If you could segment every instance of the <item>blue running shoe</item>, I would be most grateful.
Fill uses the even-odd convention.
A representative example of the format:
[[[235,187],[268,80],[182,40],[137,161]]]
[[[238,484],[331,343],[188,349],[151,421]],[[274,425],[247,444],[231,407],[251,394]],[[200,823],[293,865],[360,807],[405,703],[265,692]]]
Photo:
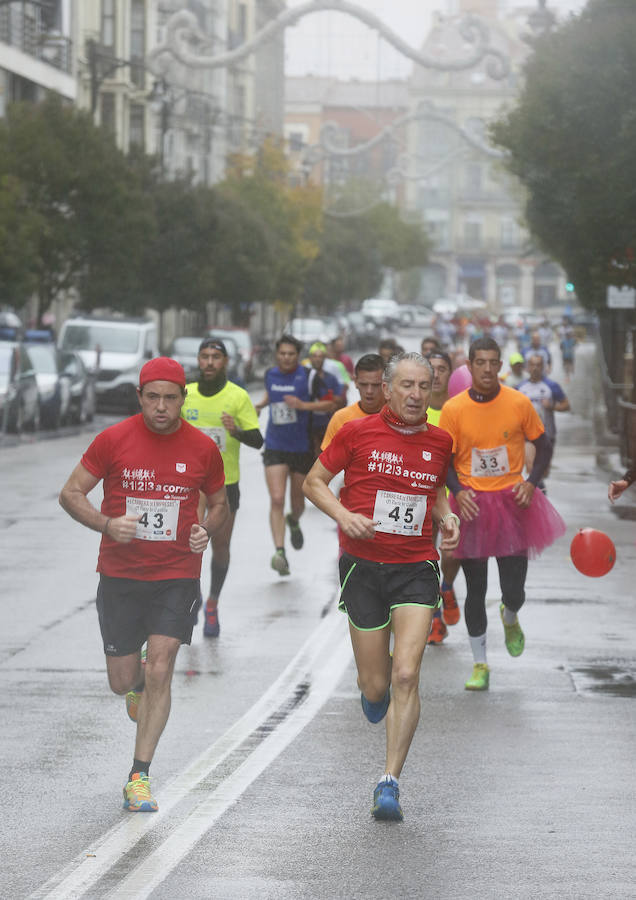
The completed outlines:
[[[220,627],[218,613],[218,606],[210,607],[206,603],[204,625],[203,632],[206,637],[218,637],[220,633]]]
[[[403,821],[403,813],[399,801],[399,788],[397,783],[394,779],[390,778],[379,782],[374,792],[374,803],[372,809],[372,814],[377,820],[396,821]]]
[[[367,719],[373,724],[380,722],[386,715],[390,702],[390,688],[387,688],[386,696],[381,701],[374,703],[370,701],[361,693],[361,702],[362,708]]]

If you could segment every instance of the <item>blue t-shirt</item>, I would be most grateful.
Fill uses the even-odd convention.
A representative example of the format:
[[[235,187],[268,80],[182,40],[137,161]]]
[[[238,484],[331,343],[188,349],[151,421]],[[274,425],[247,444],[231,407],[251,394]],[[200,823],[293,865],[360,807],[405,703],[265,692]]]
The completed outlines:
[[[311,372],[309,379],[309,388],[312,399],[322,399],[331,391],[334,397],[340,396],[344,390],[344,386],[335,375],[323,369],[320,373],[316,373],[312,378]],[[325,430],[333,412],[313,412],[311,415],[311,427],[312,431],[321,431]],[[315,378],[319,378],[319,383],[315,384]]]
[[[552,403],[560,402],[565,399],[565,395],[559,384],[545,377],[538,382],[533,382],[528,379],[521,382],[516,389],[528,396],[543,422],[547,436],[553,441],[556,433],[554,410],[545,408],[542,401],[545,399]]]
[[[283,374],[278,367],[272,367],[265,373],[265,386],[269,399],[269,417],[265,437],[265,449],[300,453],[309,451],[309,412],[293,409],[284,402],[284,395],[293,395],[304,401],[309,401],[308,378],[309,370],[299,365],[293,372]]]

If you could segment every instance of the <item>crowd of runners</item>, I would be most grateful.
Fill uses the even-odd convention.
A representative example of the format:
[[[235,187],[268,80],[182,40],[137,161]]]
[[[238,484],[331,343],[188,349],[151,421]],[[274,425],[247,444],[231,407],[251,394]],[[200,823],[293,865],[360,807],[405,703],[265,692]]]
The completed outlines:
[[[97,606],[110,688],[125,697],[129,716],[137,723],[133,762],[124,789],[124,807],[131,811],[155,811],[158,805],[150,790],[149,767],[169,715],[171,680],[179,645],[189,643],[201,609],[205,638],[220,637],[219,601],[230,563],[230,543],[240,500],[239,447],[262,450],[272,544],[271,568],[282,579],[291,573],[285,538],[296,551],[305,545],[301,523],[306,498],[338,524],[339,608],[347,615],[364,716],[372,723],[386,722],[386,760],[373,794],[372,812],[377,819],[402,820],[398,781],[420,716],[420,667],[427,643],[441,644],[462,616],[454,584],[460,568],[465,576],[464,616],[474,663],[464,689],[485,692],[489,687],[486,602],[488,558],[496,558],[501,592],[500,615],[505,646],[513,658],[524,652],[525,636],[518,615],[524,603],[528,562],[565,532],[564,522],[545,494],[556,434],[554,413],[570,408],[564,390],[549,377],[552,360],[546,341],[538,331],[511,354],[489,334],[476,337],[465,351],[447,347],[436,337],[422,339],[421,352],[405,352],[391,337],[353,363],[340,342],[314,343],[305,351],[295,338],[283,334],[276,343],[276,363],[265,372],[263,396],[254,406],[247,392],[227,379],[228,354],[222,339],[203,339],[198,356],[199,378],[189,384],[179,363],[160,356],[142,368],[138,390],[140,413],[98,434],[60,492],[61,506],[82,525],[101,533]],[[212,549],[209,596],[200,593],[201,558],[210,540]],[[100,480],[105,494],[99,511],[87,497]],[[609,495],[618,497],[628,483],[616,482]],[[267,424],[262,434],[258,415],[266,409]]]

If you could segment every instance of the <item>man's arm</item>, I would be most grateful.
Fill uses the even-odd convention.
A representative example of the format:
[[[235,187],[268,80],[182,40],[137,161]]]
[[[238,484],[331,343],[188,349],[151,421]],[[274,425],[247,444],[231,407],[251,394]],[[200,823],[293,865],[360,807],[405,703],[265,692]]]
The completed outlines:
[[[355,539],[372,539],[375,535],[374,522],[361,514],[352,513],[343,506],[328,486],[336,473],[330,473],[318,459],[306,477],[303,486],[303,491],[306,497],[322,511],[335,520],[345,534],[349,537]]]
[[[207,546],[209,540],[224,524],[229,514],[229,509],[226,490],[224,486],[217,491],[206,496],[207,515],[201,524],[194,523],[191,527],[189,542],[190,550],[194,553],[203,553]]]
[[[452,511],[449,504],[446,492],[446,487],[443,485],[436,489],[436,500],[431,512],[433,521],[439,527],[442,534],[442,539],[441,548],[452,550],[458,545],[460,536],[459,523],[459,519]]]
[[[259,428],[247,429],[244,430],[237,427],[234,417],[229,414],[224,412],[221,417],[222,424],[231,436],[241,443],[258,450],[262,447],[264,440]]]
[[[92,475],[80,462],[73,471],[63,488],[59,496],[60,505],[70,516],[81,524],[90,529],[101,533],[120,543],[128,543],[135,537],[137,520],[141,517],[124,515],[116,518],[109,518],[95,508],[88,499],[87,495],[101,480]]]
[[[337,406],[337,401],[332,399],[308,401],[303,401],[295,395],[285,395],[283,398],[288,407],[303,411],[324,412],[331,412],[335,410]]]
[[[258,415],[262,409],[269,405],[270,401],[268,391],[266,390],[263,396],[259,402],[255,405],[255,409]]]

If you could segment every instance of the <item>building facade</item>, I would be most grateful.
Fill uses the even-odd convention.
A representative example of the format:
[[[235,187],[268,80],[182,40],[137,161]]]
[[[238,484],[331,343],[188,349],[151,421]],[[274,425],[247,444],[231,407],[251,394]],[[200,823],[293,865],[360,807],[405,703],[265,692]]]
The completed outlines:
[[[561,269],[535,248],[523,224],[523,195],[516,181],[508,174],[488,137],[488,125],[514,103],[519,89],[521,68],[530,48],[524,38],[528,32],[528,7],[497,14],[502,5],[488,0],[459,4],[459,12],[479,11],[489,26],[491,43],[509,60],[510,73],[500,81],[489,76],[485,61],[470,70],[453,72],[416,67],[410,84],[410,110],[416,118],[409,129],[409,154],[411,173],[407,182],[406,205],[410,215],[425,223],[434,245],[430,263],[423,272],[419,299],[428,304],[440,298],[463,293],[488,302],[496,311],[517,306],[540,309],[557,304],[565,295],[565,277]],[[463,49],[458,16],[438,16],[425,42],[424,52],[441,60],[460,56]]]
[[[7,2],[0,4],[0,117],[4,116],[7,104],[20,101],[38,102],[46,92],[52,90],[71,103],[75,102],[77,93],[76,72],[76,32],[73,14],[74,8],[73,0],[52,0],[47,4],[31,2]]]

